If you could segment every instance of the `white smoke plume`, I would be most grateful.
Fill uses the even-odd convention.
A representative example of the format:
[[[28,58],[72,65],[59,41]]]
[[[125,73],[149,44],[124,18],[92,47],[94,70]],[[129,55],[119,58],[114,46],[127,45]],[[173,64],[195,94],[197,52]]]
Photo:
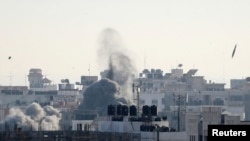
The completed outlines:
[[[11,108],[9,113],[5,119],[5,120],[0,123],[2,129],[6,128],[6,125],[8,125],[9,130],[14,130],[15,126],[19,127],[17,128],[22,128],[22,130],[35,130],[33,131],[42,130],[58,130],[60,129],[59,122],[61,118],[61,113],[56,109],[51,106],[48,106],[42,107],[37,103],[33,102],[35,103],[31,103],[25,110],[18,109],[20,108]]]

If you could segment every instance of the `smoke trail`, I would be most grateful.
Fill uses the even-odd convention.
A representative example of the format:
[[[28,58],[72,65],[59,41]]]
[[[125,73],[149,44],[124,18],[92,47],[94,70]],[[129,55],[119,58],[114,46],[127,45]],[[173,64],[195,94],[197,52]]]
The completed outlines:
[[[109,104],[129,104],[133,103],[132,84],[133,77],[136,72],[133,63],[130,58],[126,53],[127,51],[123,48],[121,38],[118,32],[110,28],[106,28],[108,29],[103,30],[100,37],[100,46],[98,52],[98,56],[100,65],[104,65],[107,72],[107,76],[106,76],[99,81],[91,85],[84,91],[83,95],[84,99],[82,103],[79,108],[87,110],[94,110],[98,111],[98,114],[101,115],[107,114],[106,110]]]
[[[109,60],[110,55],[117,52],[122,52],[123,47],[122,46],[122,42],[121,37],[118,32],[113,29],[109,28],[108,28],[104,30],[103,30],[100,35],[99,42],[100,45],[98,49],[98,55],[99,63],[101,64],[105,64],[110,63],[105,60]],[[106,67],[105,65],[104,67]],[[124,51],[126,50],[123,50]]]
[[[107,28],[101,33],[100,44],[100,46],[98,54],[100,60],[102,61],[109,60],[105,62],[100,63],[102,64],[106,64],[108,71],[106,78],[107,76],[107,78],[116,82],[120,85],[120,89],[121,95],[130,102],[132,103],[133,102],[133,98],[131,88],[132,83],[135,73],[136,75],[136,70],[134,66],[133,62],[130,58],[128,51],[123,47],[123,43],[122,42],[121,37],[118,32],[113,29],[109,28]]]
[[[11,108],[10,111],[9,115],[7,115],[4,122],[3,120],[0,124],[0,125],[2,128],[2,130],[6,123],[12,131],[16,124],[16,126],[22,128],[22,130],[31,130],[29,129],[36,130],[40,130],[38,129],[45,130],[56,130],[60,129],[59,122],[61,118],[61,115],[59,111],[50,106],[41,107],[39,104],[34,102],[35,103],[30,104],[23,112],[21,109],[17,108]]]

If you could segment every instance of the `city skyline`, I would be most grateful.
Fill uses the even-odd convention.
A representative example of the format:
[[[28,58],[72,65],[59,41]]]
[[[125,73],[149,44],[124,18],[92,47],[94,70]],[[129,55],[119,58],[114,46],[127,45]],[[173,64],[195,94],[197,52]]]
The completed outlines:
[[[67,78],[72,82],[80,81],[80,75],[95,75],[99,76],[100,72],[109,67],[102,64],[98,56],[99,40],[101,32],[107,28],[111,28],[118,32],[121,38],[121,45],[133,61],[139,74],[144,68],[151,69],[161,69],[164,73],[169,72],[179,64],[183,64],[182,69],[186,72],[190,69],[198,69],[197,75],[202,76],[207,80],[211,80],[217,83],[225,83],[229,85],[229,79],[241,79],[250,76],[250,69],[247,61],[250,44],[248,40],[250,32],[250,23],[249,16],[250,10],[248,6],[250,2],[245,0],[241,1],[196,1],[198,0],[184,1],[180,0],[174,1],[169,0],[165,1],[161,0],[155,1],[150,0],[146,1],[139,0],[135,1],[117,1],[113,0],[101,1],[96,0],[92,1],[85,0],[63,1],[44,1],[40,2],[28,0],[24,2],[15,0],[11,1],[0,1],[0,16],[1,20],[0,27],[0,85],[28,85],[28,81],[27,76],[30,68],[41,68],[44,75],[55,83],[59,83],[61,79]],[[238,46],[232,59],[232,53],[236,43]]]

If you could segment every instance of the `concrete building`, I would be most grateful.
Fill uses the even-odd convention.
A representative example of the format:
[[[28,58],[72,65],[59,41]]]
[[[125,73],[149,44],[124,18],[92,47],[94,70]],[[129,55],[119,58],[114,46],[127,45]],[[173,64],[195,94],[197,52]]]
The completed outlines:
[[[45,77],[45,78],[43,77],[42,70],[39,68],[33,68],[29,70],[29,73],[28,78],[30,85],[28,86],[32,89],[33,88],[43,88],[45,84],[46,85],[51,83],[51,79],[50,81],[49,79]]]
[[[223,83],[215,83],[210,81],[208,82],[205,80],[203,76],[195,76],[195,75],[198,70],[196,69],[191,69],[186,73],[183,72],[183,69],[179,68],[175,68],[177,69],[171,69],[171,73],[165,73],[165,75],[164,75],[162,70],[158,69],[151,69],[151,71],[147,70],[149,69],[144,69],[142,73],[139,74],[140,77],[135,80],[141,87],[142,92],[149,93],[153,93],[162,92],[165,88],[169,91],[194,91],[192,90],[201,91],[222,91],[226,88],[224,88],[225,84]]]
[[[90,85],[98,80],[98,76],[81,76],[81,85],[88,86]]]
[[[246,93],[248,94],[245,94],[244,99],[245,113],[245,121],[250,121],[250,93]]]
[[[93,130],[90,125],[92,125],[90,124],[94,121],[92,120],[72,120],[72,130],[75,131],[93,131]]]
[[[207,137],[207,126],[210,124],[244,124],[250,121],[250,78],[242,79],[231,79],[231,88],[228,89],[224,88],[225,84],[205,80],[203,76],[196,76],[197,69],[189,69],[186,73],[180,68],[172,69],[170,73],[163,73],[163,71],[159,69],[143,70],[139,78],[135,79],[135,83],[140,87],[140,109],[142,109],[143,105],[153,105],[157,106],[157,114],[167,116],[169,122],[169,126],[182,132],[174,132],[157,135],[157,132],[141,133],[141,139],[148,140],[158,139],[163,140],[169,140],[206,141]],[[9,87],[5,86],[0,87],[0,104],[2,108],[10,108],[13,106],[25,106],[35,101],[44,105],[49,104],[59,109],[64,115],[64,121],[67,121],[68,128],[75,130],[84,130],[91,121],[84,122],[80,119],[85,116],[86,112],[79,111],[76,115],[72,111],[76,110],[83,98],[83,94],[84,89],[75,88],[75,85],[68,82],[57,85],[59,89],[54,85],[50,85],[48,79],[44,79],[42,73],[41,69],[31,69],[29,76],[31,90],[26,87]],[[101,127],[102,126],[112,126],[112,129],[122,132],[130,128],[127,124],[115,122],[112,124],[99,125],[101,130],[109,127]],[[97,76],[82,76],[80,85],[88,87],[91,84],[97,81]],[[4,112],[3,109],[0,113],[0,118],[4,118]],[[105,71],[101,73],[104,79],[108,72]]]
[[[165,108],[165,104],[164,104],[163,100],[165,96],[165,94],[163,93],[160,93],[156,94],[144,94],[140,95],[140,106],[141,104],[140,108],[142,108],[143,105],[153,105],[157,106],[157,108],[158,112],[162,112]]]
[[[231,113],[225,110],[223,110],[224,108],[220,106],[200,106],[197,110],[197,108],[192,111],[189,109],[190,110],[186,112],[185,118],[186,124],[185,122],[186,128],[185,126],[190,141],[207,141],[208,131],[208,125],[222,125],[241,124],[241,117],[238,115],[234,115]]]

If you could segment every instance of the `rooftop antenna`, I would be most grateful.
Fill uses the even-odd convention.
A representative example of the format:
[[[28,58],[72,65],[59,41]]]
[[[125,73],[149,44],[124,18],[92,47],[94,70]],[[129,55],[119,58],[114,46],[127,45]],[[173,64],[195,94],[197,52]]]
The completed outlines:
[[[146,52],[144,48],[144,69],[146,69]]]
[[[88,73],[89,71],[89,77],[90,75],[90,65],[89,63]]]
[[[44,70],[44,78],[47,78],[47,70]]]
[[[9,80],[10,80],[9,85],[10,87],[12,84],[12,75],[10,71]]]
[[[26,87],[26,83],[27,79],[26,76],[27,76],[26,73],[24,77],[25,85]]]
[[[12,75],[10,71],[9,80],[10,78],[10,83],[9,83],[11,95],[12,95]]]

